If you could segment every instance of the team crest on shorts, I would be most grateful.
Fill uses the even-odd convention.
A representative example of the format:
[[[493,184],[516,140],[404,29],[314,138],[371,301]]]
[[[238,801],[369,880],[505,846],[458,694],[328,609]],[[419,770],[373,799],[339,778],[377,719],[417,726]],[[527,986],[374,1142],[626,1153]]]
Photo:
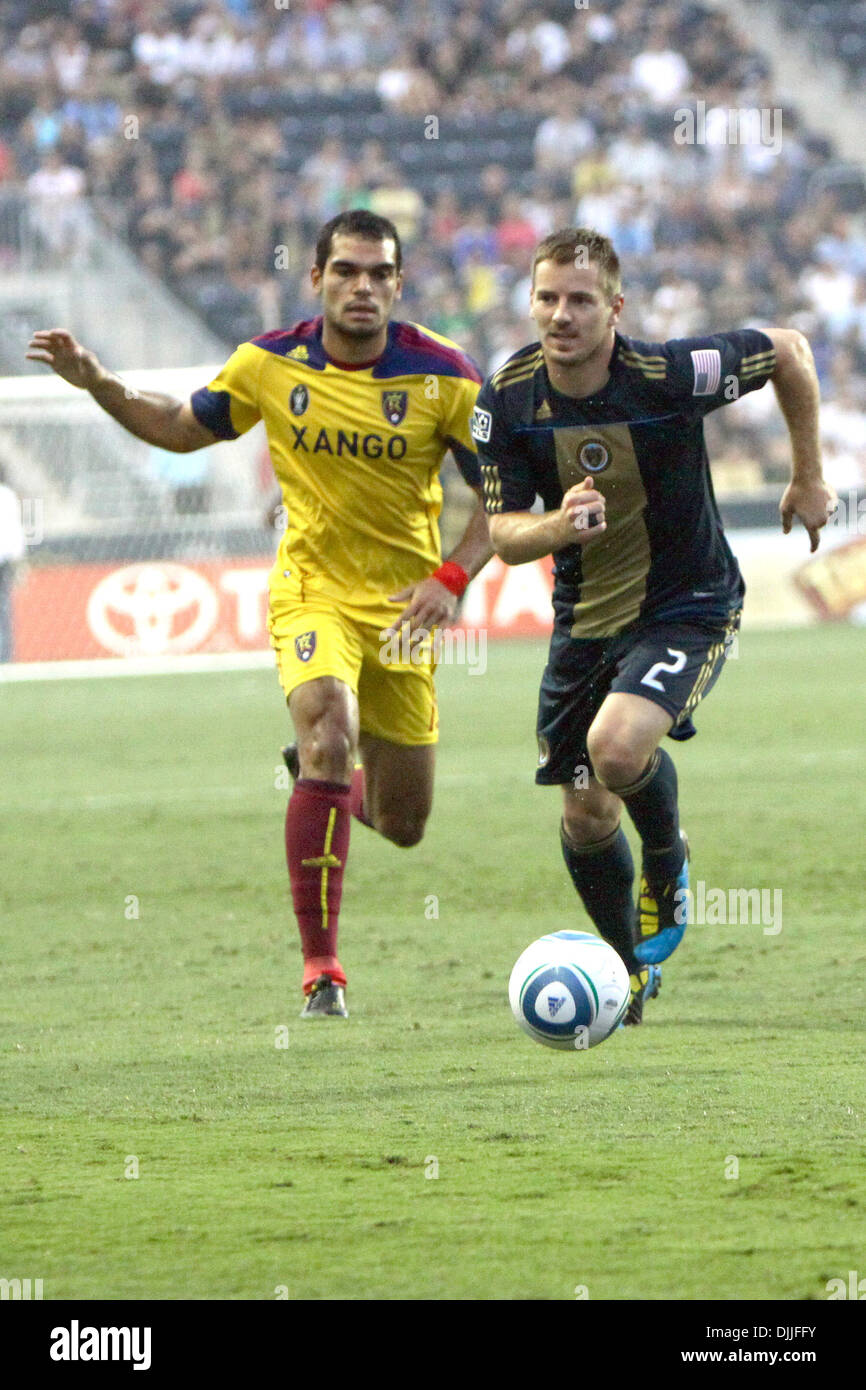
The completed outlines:
[[[578,461],[582,467],[591,473],[597,473],[603,471],[610,462],[610,453],[604,442],[598,439],[589,439],[584,442],[578,452]]]
[[[394,426],[401,424],[405,417],[408,404],[408,391],[394,391],[382,391],[382,407],[384,416],[389,423]]]
[[[309,404],[309,392],[307,388],[303,383],[299,383],[292,391],[289,398],[290,408],[294,416],[300,416],[305,412]]]
[[[299,660],[306,663],[310,660],[314,653],[316,648],[316,631],[308,631],[294,638],[294,642],[296,654]]]
[[[538,735],[538,759],[537,766],[542,769],[548,762],[550,758],[550,747],[547,739],[543,736]]]

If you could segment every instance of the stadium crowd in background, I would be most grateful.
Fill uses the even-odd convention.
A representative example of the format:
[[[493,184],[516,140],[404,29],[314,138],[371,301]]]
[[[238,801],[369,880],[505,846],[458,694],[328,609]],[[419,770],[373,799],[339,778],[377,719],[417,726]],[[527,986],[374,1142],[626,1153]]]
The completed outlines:
[[[808,333],[829,406],[827,473],[839,488],[866,484],[866,448],[854,427],[866,406],[866,238],[856,192],[824,177],[834,155],[827,142],[805,130],[774,88],[771,65],[721,12],[687,0],[610,0],[584,7],[567,0],[424,0],[361,3],[153,0],[44,0],[35,16],[24,0],[0,2],[0,188],[25,189],[48,255],[74,256],[81,204],[88,197],[143,261],[230,344],[309,315],[308,249],[315,227],[342,208],[363,206],[395,220],[413,270],[403,313],[459,341],[489,373],[526,341],[530,249],[556,226],[588,224],[614,240],[630,265],[625,317],[629,330],[659,340],[701,332],[709,324],[785,322]],[[785,478],[788,446],[763,392],[712,423],[712,451],[744,486]],[[726,113],[749,109],[767,114],[759,139],[730,140]],[[701,134],[679,112],[696,113],[700,102],[706,118]]]

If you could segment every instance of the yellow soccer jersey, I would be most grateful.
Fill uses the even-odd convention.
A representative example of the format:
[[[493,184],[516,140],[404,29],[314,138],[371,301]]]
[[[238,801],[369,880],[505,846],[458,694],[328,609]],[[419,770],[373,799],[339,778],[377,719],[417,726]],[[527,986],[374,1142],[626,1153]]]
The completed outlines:
[[[390,621],[396,610],[387,597],[432,573],[441,561],[438,521],[442,498],[439,469],[449,447],[469,485],[479,486],[480,478],[470,424],[481,377],[474,363],[451,341],[409,322],[391,322],[385,352],[369,365],[349,366],[329,359],[322,345],[322,317],[242,343],[210,385],[194,393],[190,402],[197,419],[221,439],[235,438],[263,418],[271,456],[289,518],[271,578],[272,594],[283,590],[327,596],[360,611],[371,621]]]

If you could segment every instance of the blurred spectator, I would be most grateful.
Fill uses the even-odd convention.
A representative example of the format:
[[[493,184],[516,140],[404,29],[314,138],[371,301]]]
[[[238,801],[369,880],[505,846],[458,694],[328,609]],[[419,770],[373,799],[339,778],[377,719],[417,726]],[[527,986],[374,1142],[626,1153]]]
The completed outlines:
[[[460,272],[460,282],[464,288],[467,308],[470,314],[483,315],[501,302],[502,280],[500,268],[494,261],[486,260],[483,251],[476,247],[463,260]]]
[[[211,465],[209,449],[179,454],[151,446],[148,455],[148,472],[162,486],[175,514],[182,515],[200,514],[209,510],[208,487]]]
[[[436,312],[430,316],[430,325],[435,331],[460,343],[473,328],[473,319],[457,287],[448,290],[442,295]]]
[[[473,196],[473,203],[482,209],[487,222],[495,223],[501,215],[503,199],[511,188],[511,178],[509,170],[499,162],[484,165],[481,171],[477,191]]]
[[[866,272],[866,235],[861,231],[856,231],[850,214],[842,214],[835,217],[825,235],[819,239],[815,248],[816,257],[820,262],[829,264],[842,271],[846,271],[856,276],[863,276]]]
[[[657,185],[667,172],[669,161],[661,144],[648,138],[641,123],[636,120],[628,125],[622,135],[611,143],[608,153],[608,165],[616,177],[633,185],[650,186]]]
[[[40,166],[27,180],[27,184],[33,229],[49,253],[56,257],[74,260],[83,245],[86,212],[83,200],[86,182],[83,170],[64,163],[59,151],[52,150],[43,156]]]
[[[657,106],[665,106],[685,92],[690,79],[689,67],[683,54],[669,47],[664,31],[660,28],[653,31],[646,48],[635,56],[630,66],[630,76],[635,87],[641,91]]]
[[[84,41],[76,24],[71,22],[63,26],[51,50],[52,62],[60,88],[67,93],[75,93],[81,88],[86,74],[90,53],[89,45]]]
[[[567,32],[562,25],[551,19],[546,19],[540,11],[533,11],[509,34],[506,44],[506,51],[509,57],[520,62],[537,62],[540,72],[546,75],[558,72],[569,58],[571,51]]]
[[[394,107],[401,107],[411,98],[413,91],[424,78],[423,70],[416,64],[410,44],[406,44],[395,57],[393,64],[380,71],[376,83],[376,89],[383,102]]]
[[[634,265],[640,258],[649,258],[655,250],[655,235],[656,211],[652,203],[639,186],[626,183],[619,188],[614,210],[611,237],[621,258]]]
[[[207,198],[212,197],[215,191],[214,181],[209,175],[207,158],[200,146],[191,145],[186,163],[174,176],[171,182],[172,201],[177,205],[183,206],[201,203]]]
[[[329,220],[344,205],[343,194],[350,166],[343,142],[337,138],[328,138],[322,143],[321,147],[302,164],[300,171],[301,177],[305,179],[312,198],[311,209],[315,217],[322,222]]]
[[[239,23],[230,15],[211,10],[198,15],[191,23],[188,34],[180,49],[179,64],[182,71],[200,76],[235,77],[255,70],[255,47],[251,39],[245,36]]]
[[[15,43],[5,54],[0,61],[0,78],[5,83],[17,82],[32,88],[38,86],[42,80],[53,74],[53,66],[50,53],[45,42],[46,35],[38,24],[28,24],[20,32]]]
[[[839,493],[866,488],[866,445],[861,441],[857,447],[851,440],[841,440],[834,434],[825,434],[822,426],[822,457],[824,477]],[[863,416],[861,412],[857,417],[862,425]]]
[[[470,260],[477,264],[494,265],[497,260],[498,249],[496,233],[489,225],[481,209],[473,209],[466,216],[462,225],[455,235],[451,247],[452,256],[455,267],[459,274]]]
[[[534,248],[537,243],[535,228],[533,224],[524,213],[521,199],[517,195],[509,194],[502,200],[502,216],[496,227],[499,255],[506,264],[517,270],[525,270],[530,265]]]
[[[606,192],[616,183],[616,176],[604,147],[600,144],[589,149],[578,162],[573,171],[572,186],[575,197],[579,200],[586,196]]]
[[[424,204],[420,194],[404,177],[396,166],[391,166],[370,191],[367,205],[372,212],[390,219],[396,226],[402,240],[411,245],[417,238],[420,220],[424,209]]]
[[[64,123],[74,124],[81,129],[87,145],[91,146],[107,138],[116,138],[121,128],[121,109],[119,104],[108,92],[103,81],[92,75],[83,78],[75,92],[63,104],[60,115]]]
[[[688,337],[698,332],[702,322],[703,308],[699,287],[692,281],[683,277],[676,269],[670,269],[663,274],[661,283],[653,295],[649,308],[644,320],[647,339],[654,341],[662,341],[672,338]]]
[[[828,262],[819,262],[808,267],[801,276],[798,285],[808,304],[826,316],[831,333],[836,334],[842,333],[853,305],[856,285],[855,277],[848,271],[836,267]]]
[[[136,34],[132,44],[132,54],[143,73],[153,82],[161,86],[170,86],[183,71],[184,59],[184,41],[181,33],[172,27],[167,13],[155,13],[148,21],[150,27]]]
[[[534,139],[535,168],[542,173],[555,173],[570,174],[579,156],[595,143],[596,132],[590,120],[584,115],[575,113],[573,109],[573,96],[576,90],[571,82],[553,84],[550,98],[551,114],[538,126]]]
[[[59,142],[64,120],[64,112],[57,106],[54,89],[50,86],[40,88],[36,101],[24,125],[24,131],[29,135],[34,149],[41,154],[56,147]]]
[[[866,487],[866,402],[858,393],[850,355],[840,352],[828,385],[820,416],[821,439],[825,474],[838,491]]]
[[[390,167],[390,162],[381,140],[369,139],[362,143],[357,164],[362,183],[368,187],[375,185],[387,177]]]
[[[462,217],[458,200],[453,192],[445,191],[437,195],[430,213],[430,232],[432,240],[440,246],[450,246],[456,232],[461,224]]]

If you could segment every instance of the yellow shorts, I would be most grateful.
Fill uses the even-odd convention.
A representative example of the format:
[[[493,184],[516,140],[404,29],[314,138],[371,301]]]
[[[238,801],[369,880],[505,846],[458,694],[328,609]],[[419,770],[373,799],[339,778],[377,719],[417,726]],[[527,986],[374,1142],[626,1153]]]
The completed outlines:
[[[287,699],[297,686],[324,676],[333,676],[348,685],[358,697],[361,731],[399,745],[416,746],[436,743],[438,738],[438,714],[434,678],[435,663],[430,652],[413,654],[399,638],[382,640],[385,622],[364,622],[358,613],[322,596],[280,598],[272,594],[268,622],[271,645],[276,651],[280,681]]]

